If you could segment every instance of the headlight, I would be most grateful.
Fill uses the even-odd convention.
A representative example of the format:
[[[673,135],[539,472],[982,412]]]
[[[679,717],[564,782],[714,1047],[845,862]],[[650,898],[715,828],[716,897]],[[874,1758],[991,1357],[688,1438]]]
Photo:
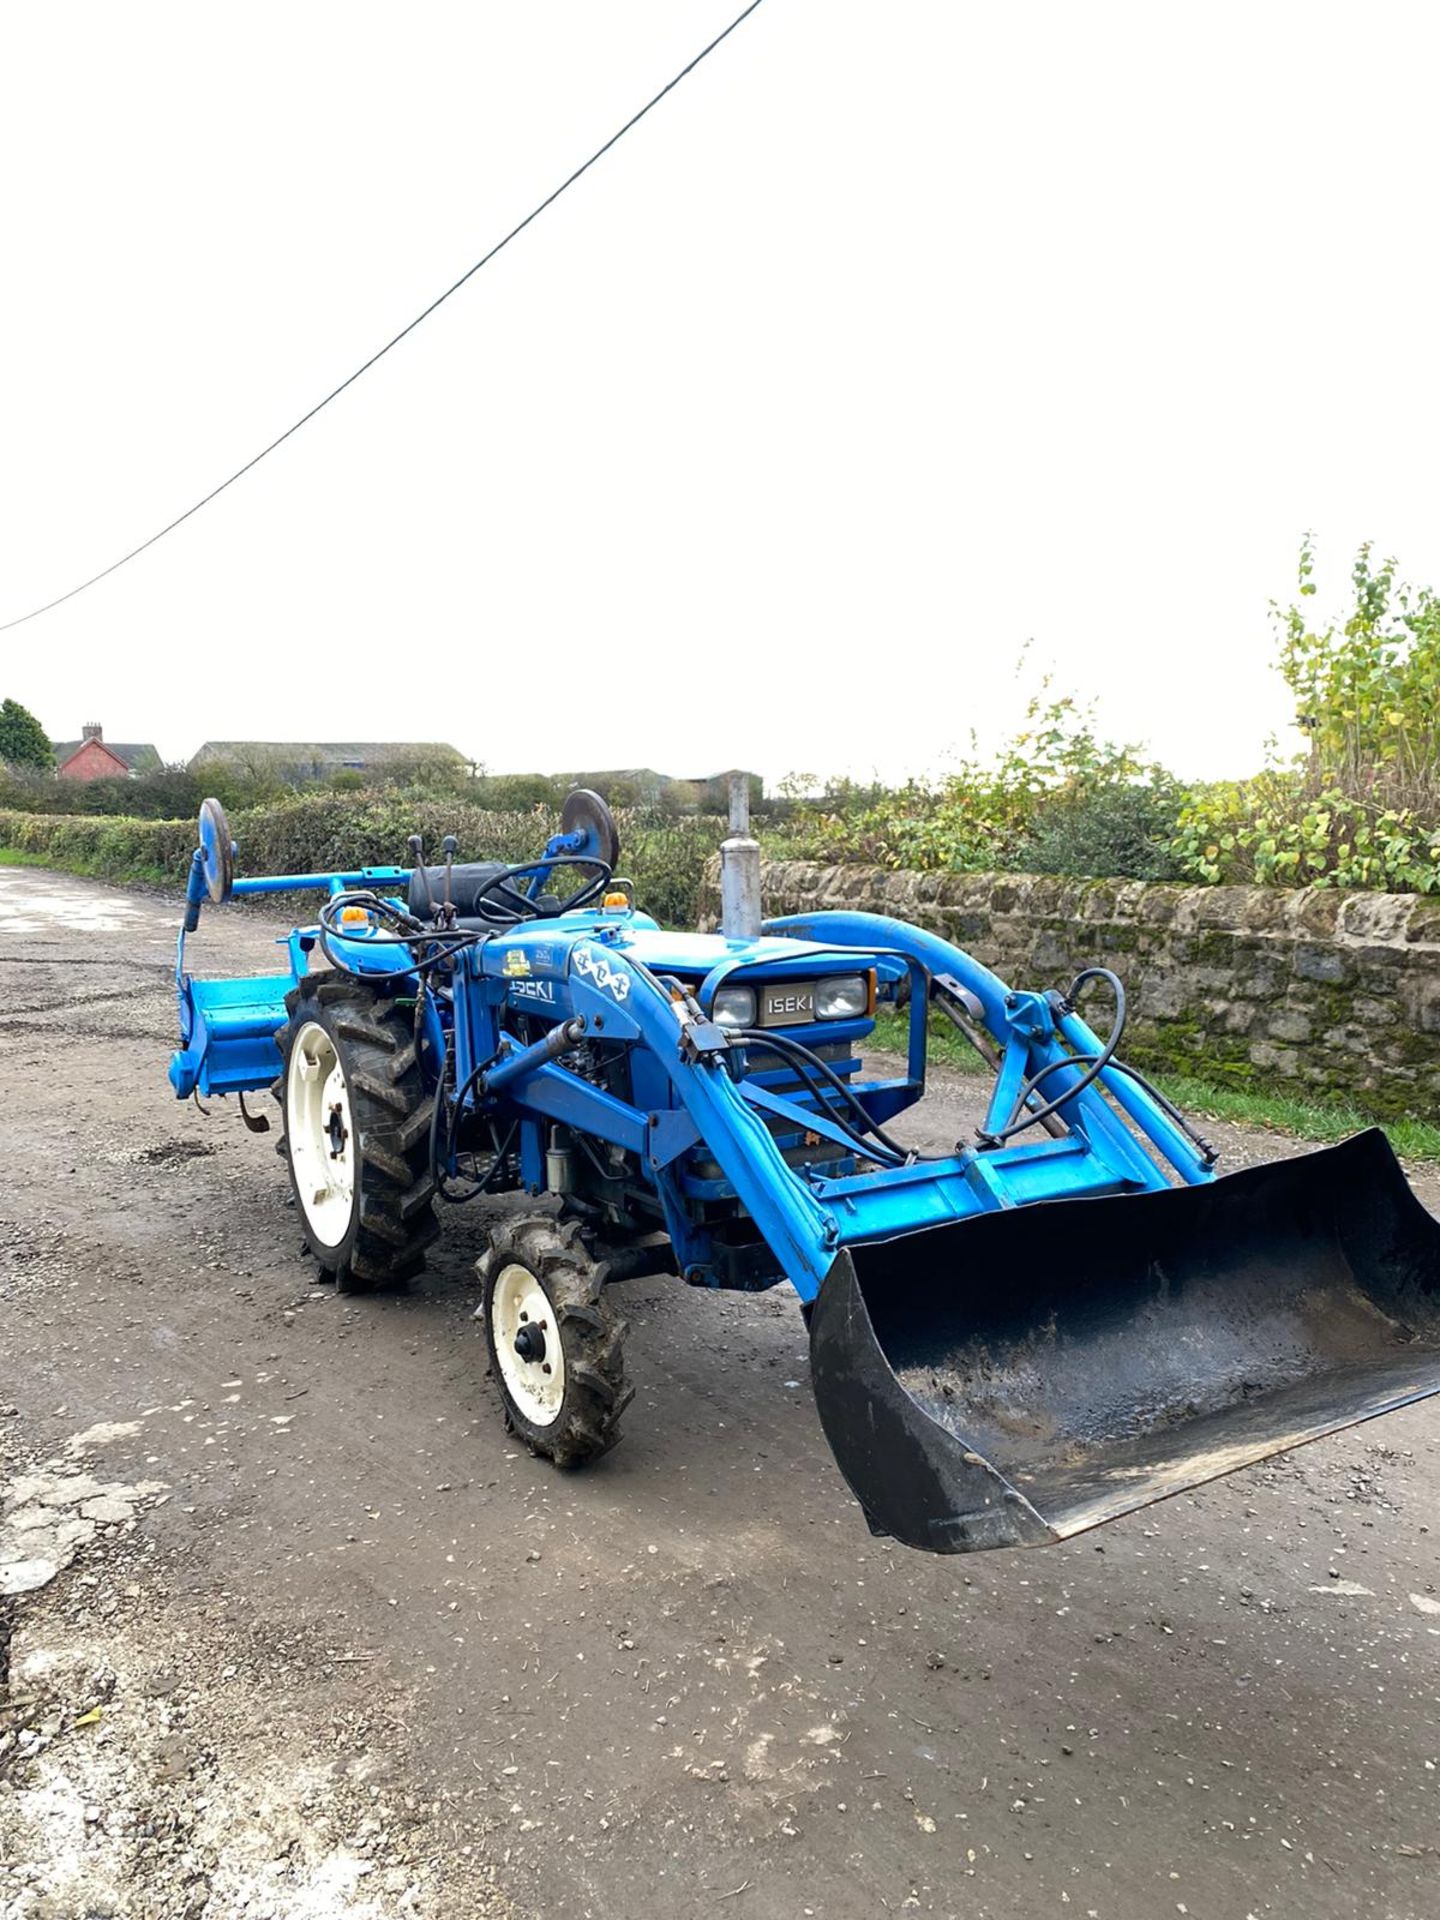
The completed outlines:
[[[742,986],[721,987],[715,994],[712,1006],[712,1017],[718,1026],[728,1029],[748,1028],[755,1024],[756,998],[753,988]]]
[[[814,984],[814,1010],[816,1019],[834,1019],[864,1017],[869,1009],[869,984],[865,975],[824,977]]]

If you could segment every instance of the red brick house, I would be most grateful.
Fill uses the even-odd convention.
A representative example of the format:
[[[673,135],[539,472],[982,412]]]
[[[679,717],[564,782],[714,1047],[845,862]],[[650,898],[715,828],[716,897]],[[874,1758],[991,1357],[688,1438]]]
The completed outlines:
[[[159,755],[153,745],[105,743],[101,724],[89,723],[83,727],[81,741],[54,744],[57,777],[85,781],[106,778],[128,777],[160,767]]]

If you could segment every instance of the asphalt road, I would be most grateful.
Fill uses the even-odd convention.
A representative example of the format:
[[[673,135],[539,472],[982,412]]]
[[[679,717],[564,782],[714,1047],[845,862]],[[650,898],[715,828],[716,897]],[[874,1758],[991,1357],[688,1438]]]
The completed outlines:
[[[804,1331],[791,1297],[710,1295],[658,1280],[628,1285],[629,1370],[638,1387],[621,1446],[593,1471],[562,1477],[506,1440],[474,1310],[482,1210],[450,1209],[427,1273],[406,1298],[348,1301],[315,1283],[275,1151],[219,1102],[208,1119],[170,1095],[172,904],[36,871],[0,868],[0,1425],[14,1511],[80,1511],[90,1483],[111,1489],[59,1577],[12,1602],[11,1704],[70,1662],[104,1661],[52,1715],[52,1743],[0,1770],[0,1914],[387,1915],[873,1920],[884,1913],[1142,1919],[1440,1915],[1440,1415],[1421,1405],[1057,1548],[941,1561],[870,1539],[824,1445],[808,1389]],[[266,970],[278,922],[214,911],[191,950],[198,971]],[[976,1097],[973,1083],[939,1076],[932,1138],[953,1139]],[[1215,1126],[1233,1160],[1275,1153],[1277,1141]],[[185,1800],[152,1832],[176,1771]],[[77,1731],[87,1687],[108,1704]],[[22,1477],[50,1462],[61,1492]]]

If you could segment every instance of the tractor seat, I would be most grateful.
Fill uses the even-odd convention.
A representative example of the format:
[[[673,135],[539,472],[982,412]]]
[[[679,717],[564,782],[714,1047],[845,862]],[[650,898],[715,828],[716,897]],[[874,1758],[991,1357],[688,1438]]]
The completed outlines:
[[[506,917],[504,910],[492,914],[479,900],[483,889],[507,868],[504,862],[456,863],[451,871],[450,897],[456,909],[457,925],[465,931],[496,931],[512,927],[516,923]],[[445,897],[446,869],[442,866],[413,870],[409,882],[406,901],[409,912],[425,919],[432,905],[438,906]],[[560,902],[554,894],[542,893],[534,901],[541,918],[558,912]]]

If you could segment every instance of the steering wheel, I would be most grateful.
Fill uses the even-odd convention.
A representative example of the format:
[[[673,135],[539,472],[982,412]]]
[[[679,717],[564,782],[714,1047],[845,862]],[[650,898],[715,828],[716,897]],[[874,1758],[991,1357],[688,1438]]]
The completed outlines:
[[[475,912],[497,921],[504,926],[514,926],[533,919],[554,917],[587,904],[602,890],[612,873],[612,865],[602,860],[579,855],[565,854],[507,867],[476,890],[473,903]],[[594,870],[594,877],[584,883],[555,907],[542,909],[536,900],[512,883],[519,877],[537,875],[565,867]]]

